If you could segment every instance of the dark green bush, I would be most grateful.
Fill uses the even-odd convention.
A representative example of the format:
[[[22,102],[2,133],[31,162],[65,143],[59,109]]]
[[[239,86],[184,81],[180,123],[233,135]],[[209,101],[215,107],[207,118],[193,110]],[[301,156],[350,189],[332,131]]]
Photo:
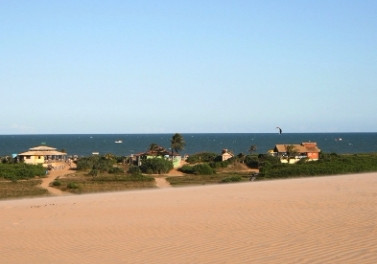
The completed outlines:
[[[216,159],[219,155],[215,153],[207,152],[204,152],[195,154],[189,156],[186,161],[191,164],[203,162],[211,162],[216,160]]]
[[[193,166],[187,165],[183,165],[179,170],[184,173],[190,174],[194,174],[194,171]]]
[[[214,169],[208,164],[206,163],[202,163],[204,164],[198,164],[193,166],[187,165],[185,165],[179,170],[183,172],[183,173],[201,175],[211,175],[215,173]]]
[[[251,155],[247,155],[244,160],[245,164],[250,168],[255,168],[255,169],[259,168],[259,160],[257,156]]]
[[[151,159],[147,159],[143,161],[141,166],[140,167],[140,168],[143,173],[152,174],[159,174],[168,173],[172,168],[173,170],[173,164],[171,161],[161,158],[153,158]]]
[[[205,163],[201,164],[198,164],[194,166],[193,167],[194,173],[198,175],[211,175],[215,173],[215,172],[212,167]]]
[[[16,164],[0,164],[0,177],[6,179],[14,181],[25,179],[29,179],[34,177],[37,176],[45,176],[46,174],[46,169],[41,165],[33,165],[22,163],[18,163]]]

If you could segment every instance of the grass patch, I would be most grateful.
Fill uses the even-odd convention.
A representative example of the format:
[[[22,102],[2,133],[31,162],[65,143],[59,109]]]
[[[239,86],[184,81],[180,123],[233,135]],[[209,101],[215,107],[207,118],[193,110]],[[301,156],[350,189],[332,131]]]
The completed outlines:
[[[249,181],[249,174],[247,173],[236,173],[235,172],[231,173],[224,174],[224,173],[219,174],[205,175],[190,175],[175,177],[168,177],[167,180],[171,185],[176,187],[180,186],[199,185],[215,184],[222,183],[240,182],[245,181]]]
[[[54,185],[54,187],[66,192],[69,192],[77,194],[86,193],[104,192],[129,190],[136,189],[155,188],[155,182],[153,177],[141,175],[117,175],[105,173],[95,177],[88,176],[88,174],[83,172],[77,172],[79,173],[72,174],[66,177],[58,179],[59,183],[58,185]]]
[[[41,185],[41,180],[35,179],[31,179],[33,180],[26,180],[14,182],[10,181],[1,181],[0,184],[0,199],[12,198],[29,197],[48,195],[48,191],[45,189],[39,187],[40,183]]]

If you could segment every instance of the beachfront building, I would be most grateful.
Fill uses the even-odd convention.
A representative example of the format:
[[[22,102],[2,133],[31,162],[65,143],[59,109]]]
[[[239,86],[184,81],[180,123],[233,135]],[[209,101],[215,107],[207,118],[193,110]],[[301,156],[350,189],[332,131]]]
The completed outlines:
[[[222,156],[222,161],[225,161],[229,159],[234,157],[234,154],[227,149],[223,149],[222,151],[221,158]]]
[[[31,148],[28,151],[18,154],[19,160],[25,162],[23,163],[32,164],[42,164],[47,166],[48,164],[53,162],[64,161],[66,158],[66,153],[58,151],[55,148],[43,145],[44,146],[39,146]]]
[[[175,153],[171,152],[160,146],[157,146],[153,149],[151,149],[145,152],[131,155],[131,158],[134,164],[137,164],[137,166],[141,166],[142,162],[142,160],[156,158],[164,158],[169,160],[173,162],[173,167],[176,168],[180,167],[182,158],[178,153]]]
[[[303,142],[300,144],[277,144],[272,152],[269,152],[274,156],[276,156],[280,158],[281,163],[288,163],[292,164],[297,162],[302,159],[306,159],[309,161],[315,161],[319,159],[319,154],[321,150],[318,147],[316,142]]]

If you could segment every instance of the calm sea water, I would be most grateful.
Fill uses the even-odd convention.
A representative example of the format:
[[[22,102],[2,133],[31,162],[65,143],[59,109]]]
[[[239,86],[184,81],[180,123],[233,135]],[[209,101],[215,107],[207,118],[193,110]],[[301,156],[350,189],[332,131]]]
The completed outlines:
[[[265,153],[269,150],[274,148],[275,144],[289,144],[300,143],[306,141],[316,142],[321,150],[326,153],[334,152],[339,154],[352,153],[366,153],[377,152],[377,133],[287,133],[283,134],[267,133],[225,133],[189,134],[181,133],[186,143],[185,149],[180,154],[192,154],[205,151],[219,153],[226,148],[232,151],[236,154],[241,153],[247,153],[251,145],[255,145],[257,148],[256,153]],[[148,150],[151,143],[155,143],[169,149],[170,145],[170,140],[173,134],[76,134],[74,135],[0,135],[0,156],[9,155],[26,151],[30,148],[43,144],[57,148],[59,150],[64,149],[70,155],[87,156],[94,152],[98,152],[102,154],[110,153],[121,156],[126,156]],[[122,144],[116,144],[115,140],[123,140]]]

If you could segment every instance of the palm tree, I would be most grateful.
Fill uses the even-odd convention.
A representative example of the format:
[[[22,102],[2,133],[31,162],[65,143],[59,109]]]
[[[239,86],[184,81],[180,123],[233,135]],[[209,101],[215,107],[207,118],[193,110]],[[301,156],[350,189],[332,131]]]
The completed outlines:
[[[185,145],[185,142],[182,136],[178,133],[174,134],[171,140],[171,145],[172,153],[174,156],[174,151],[178,153],[179,151],[184,149]]]
[[[292,158],[294,158],[298,153],[294,145],[287,145],[286,147],[286,151],[288,160],[288,164],[290,164],[291,157]]]
[[[160,147],[155,143],[151,143],[149,149],[151,151],[157,151]]]

